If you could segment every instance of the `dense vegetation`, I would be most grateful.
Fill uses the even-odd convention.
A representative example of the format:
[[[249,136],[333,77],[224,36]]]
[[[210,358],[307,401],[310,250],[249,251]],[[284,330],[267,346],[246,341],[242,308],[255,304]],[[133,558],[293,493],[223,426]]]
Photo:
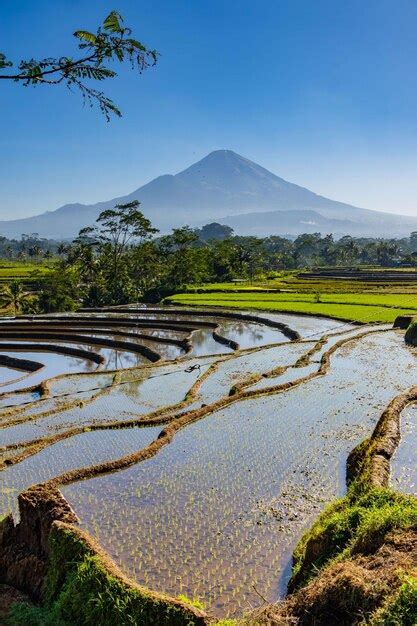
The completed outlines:
[[[330,235],[304,234],[293,240],[278,236],[263,238],[235,236],[231,228],[213,222],[196,231],[187,226],[174,229],[170,234],[161,236],[139,209],[139,202],[133,201],[102,212],[95,225],[81,230],[76,240],[67,244],[42,240],[36,235],[24,235],[21,241],[0,239],[0,257],[21,259],[23,268],[28,261],[50,260],[51,271],[47,274],[31,273],[30,295],[24,294],[13,302],[9,293],[4,294],[3,303],[15,312],[42,312],[72,310],[80,306],[94,307],[127,303],[141,300],[154,302],[176,294],[172,301],[185,304],[218,305],[320,314],[362,321],[392,321],[399,312],[412,313],[417,307],[413,281],[391,284],[383,279],[370,287],[367,282],[354,280],[305,279],[297,274],[300,269],[328,266],[336,268],[363,266],[377,268],[396,266],[399,270],[415,266],[417,255],[417,232],[402,240],[375,240],[346,237],[336,240]]]
[[[63,255],[67,249],[67,244],[58,241],[42,238],[35,232],[30,234],[22,234],[20,239],[9,239],[0,235],[0,258],[9,261],[12,266],[12,261],[21,263],[24,268],[23,261],[27,267],[29,262],[37,262],[41,260],[50,259]],[[18,276],[12,275],[13,279]]]

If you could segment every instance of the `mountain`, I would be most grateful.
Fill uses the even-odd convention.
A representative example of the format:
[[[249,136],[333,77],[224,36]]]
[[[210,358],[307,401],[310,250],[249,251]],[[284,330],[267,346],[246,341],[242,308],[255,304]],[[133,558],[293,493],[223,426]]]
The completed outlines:
[[[186,224],[197,226],[216,220],[232,226],[238,234],[255,234],[260,235],[309,232],[333,233],[339,236],[346,234],[361,236],[383,236],[396,237],[405,236],[417,228],[417,218],[390,214],[360,208],[326,198],[281,178],[253,162],[229,150],[216,150],[176,175],[162,175],[125,196],[92,205],[76,204],[67,204],[54,211],[18,220],[0,221],[0,234],[10,237],[19,237],[23,233],[35,232],[44,237],[59,239],[72,239],[83,226],[93,224],[100,212],[116,204],[138,199],[141,203],[141,209],[161,231],[165,232],[175,226]]]

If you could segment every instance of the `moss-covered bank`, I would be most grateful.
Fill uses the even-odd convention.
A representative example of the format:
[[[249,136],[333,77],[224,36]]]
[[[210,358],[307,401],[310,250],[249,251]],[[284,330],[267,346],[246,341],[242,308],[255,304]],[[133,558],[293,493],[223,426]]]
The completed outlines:
[[[16,604],[11,610],[8,621],[13,626],[32,624],[35,626],[40,625],[60,626],[109,624],[126,625],[138,624],[151,625],[157,624],[178,626],[206,624],[204,613],[187,606],[185,602],[167,598],[130,584],[109,561],[107,557],[92,547],[88,538],[82,533],[70,525],[57,521],[52,526],[49,539],[50,547],[49,561],[45,583],[43,607],[37,607],[23,603]]]
[[[9,515],[0,524],[0,583],[17,589],[27,594],[31,601],[13,603],[5,622],[12,626],[71,626],[75,624],[89,626],[103,625],[184,626],[204,626],[209,622],[205,612],[182,600],[176,599],[144,588],[127,578],[94,540],[76,526],[77,518],[59,491],[36,485],[19,496],[20,521],[16,526]]]
[[[413,319],[407,328],[405,335],[405,341],[410,344],[413,345],[417,345],[417,321],[414,317]]]
[[[372,436],[352,451],[347,463],[348,489],[347,495],[328,506],[312,527],[302,538],[295,550],[293,571],[289,586],[290,593],[282,603],[263,609],[252,616],[252,623],[274,625],[293,623],[301,625],[370,625],[415,626],[417,622],[417,498],[397,493],[389,488],[389,472],[390,460],[400,439],[399,421],[402,410],[410,402],[417,401],[417,388],[414,387],[391,402],[381,416]]]

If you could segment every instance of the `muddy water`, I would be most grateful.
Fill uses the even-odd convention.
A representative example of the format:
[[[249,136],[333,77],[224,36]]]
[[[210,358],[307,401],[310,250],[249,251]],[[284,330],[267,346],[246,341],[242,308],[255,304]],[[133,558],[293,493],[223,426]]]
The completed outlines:
[[[36,482],[43,482],[63,472],[120,458],[144,447],[157,438],[160,428],[156,427],[140,428],[94,431],[80,434],[57,443],[16,465],[11,466],[2,472],[2,480],[0,490],[0,516],[11,510],[17,515],[17,494],[24,490],[32,485],[36,476]]]
[[[391,398],[414,383],[416,356],[404,344],[402,334],[390,332],[374,334],[346,345],[333,356],[329,373],[283,393],[234,403],[179,432],[171,443],[155,457],[126,470],[66,487],[62,491],[82,520],[82,526],[94,533],[125,571],[139,582],[174,595],[185,592],[189,597],[197,596],[218,615],[235,615],[259,603],[259,597],[253,590],[253,585],[269,601],[276,601],[283,589],[283,574],[296,541],[326,503],[345,491],[345,464],[348,453],[357,443],[370,434],[381,412]],[[387,356],[397,364],[395,368],[386,368]]]
[[[77,427],[87,427],[96,423],[119,422],[135,419],[150,412],[181,402],[190,388],[209,367],[210,362],[200,364],[200,369],[186,373],[184,369],[162,368],[153,368],[131,381],[108,388],[109,380],[100,375],[103,386],[103,394],[100,390],[80,391],[75,395],[57,397],[40,401],[24,409],[14,419],[21,419],[23,423],[18,423],[0,430],[0,439],[3,445],[17,444],[49,436]],[[38,482],[38,475],[34,473],[32,482]],[[91,385],[92,381],[90,376],[85,382]],[[56,382],[63,385],[65,379]]]
[[[275,368],[293,364],[311,348],[315,343],[306,342],[304,343],[287,343],[273,347],[267,347],[263,350],[247,353],[225,361],[219,364],[216,371],[207,379],[203,382],[199,392],[199,399],[207,404],[214,402],[224,396],[228,396],[230,390],[234,384],[246,379],[254,374],[260,374],[264,372],[268,372]]]
[[[395,490],[417,496],[417,467],[416,460],[417,438],[417,404],[408,406],[402,413],[401,418],[401,441],[391,461],[391,485]]]
[[[391,327],[387,325],[373,326],[354,326],[348,325],[348,327],[341,328],[339,332],[331,331],[327,337],[327,340],[310,356],[309,363],[301,367],[290,367],[277,376],[264,378],[258,382],[247,387],[248,390],[261,390],[272,386],[284,384],[288,382],[292,382],[309,375],[314,372],[319,372],[322,355],[333,347],[336,343],[370,332],[380,332],[381,329],[387,329]]]

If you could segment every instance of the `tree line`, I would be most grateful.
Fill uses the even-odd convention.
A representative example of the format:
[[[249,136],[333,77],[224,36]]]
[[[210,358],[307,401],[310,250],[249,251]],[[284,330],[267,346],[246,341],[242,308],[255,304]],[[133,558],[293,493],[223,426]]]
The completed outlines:
[[[16,311],[23,310],[27,312],[71,310],[81,305],[93,307],[127,303],[141,300],[155,302],[167,295],[180,291],[188,285],[237,280],[274,279],[279,271],[326,266],[350,267],[360,265],[394,266],[399,265],[417,266],[417,232],[404,239],[377,239],[345,237],[336,240],[332,235],[302,234],[293,239],[275,235],[263,238],[235,235],[230,227],[216,223],[207,224],[200,229],[193,229],[188,226],[173,229],[171,233],[161,236],[151,222],[139,209],[140,204],[137,200],[102,211],[94,225],[82,229],[75,240],[68,244],[55,242],[56,268],[39,283],[36,294],[28,297],[23,288],[15,285],[8,297]],[[33,241],[25,238],[23,244]]]

